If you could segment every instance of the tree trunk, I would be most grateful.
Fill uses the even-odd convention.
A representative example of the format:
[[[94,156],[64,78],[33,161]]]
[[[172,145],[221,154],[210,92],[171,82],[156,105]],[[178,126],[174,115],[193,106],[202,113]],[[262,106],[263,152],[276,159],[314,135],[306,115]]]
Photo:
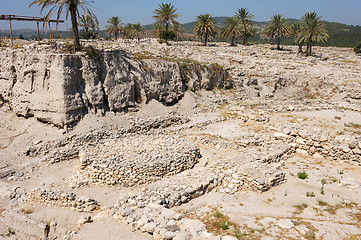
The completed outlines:
[[[235,37],[233,33],[231,40],[231,46],[235,46],[234,41],[234,39]]]
[[[277,50],[281,50],[280,45],[280,36],[278,36],[277,39]]]
[[[72,26],[74,41],[75,49],[78,50],[80,49],[80,43],[78,30],[77,17],[77,6],[73,3],[72,2],[69,6],[69,9],[71,17]]]
[[[299,50],[298,53],[303,53],[302,44],[297,45],[299,46]]]
[[[243,19],[244,30],[243,41],[243,45],[247,45],[247,25],[245,21]]]
[[[85,31],[86,35],[86,39],[89,39],[89,30],[86,26]]]
[[[207,30],[206,32],[204,42],[204,46],[207,46],[208,36]]]
[[[306,52],[306,56],[311,56],[312,54],[312,40],[309,40]]]

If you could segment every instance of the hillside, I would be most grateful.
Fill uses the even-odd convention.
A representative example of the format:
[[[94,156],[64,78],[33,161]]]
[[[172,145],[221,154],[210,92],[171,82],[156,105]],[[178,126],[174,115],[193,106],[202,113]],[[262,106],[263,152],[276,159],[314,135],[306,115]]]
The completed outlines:
[[[350,25],[334,22],[326,22],[326,28],[329,33],[330,37],[327,43],[320,44],[318,45],[325,46],[348,47],[353,47],[359,42],[361,42],[361,26],[356,26]],[[254,25],[257,30],[257,33],[254,39],[251,39],[250,43],[267,43],[267,40],[260,38],[260,34],[265,28],[268,22],[261,22],[255,21]],[[22,30],[14,30],[13,35],[18,38],[21,34],[26,39],[37,39],[37,32],[34,30],[24,29]],[[194,22],[191,22],[183,24],[185,31],[187,39],[192,39],[193,30]],[[67,31],[60,31],[54,34],[53,32],[53,37],[68,38],[72,36],[71,32]],[[222,27],[224,24],[224,22],[227,17],[215,17],[216,22],[218,27]],[[152,36],[149,30],[153,30],[153,25],[143,25],[144,28],[147,32],[146,36]],[[286,45],[293,44],[293,38],[287,38],[282,40],[281,44]],[[9,30],[0,30],[0,36],[9,36]],[[41,32],[41,38],[47,38],[49,34],[45,32]],[[101,29],[100,33],[100,37],[106,37],[105,31]],[[291,18],[293,19],[287,19],[290,24],[300,20]],[[223,41],[219,38],[215,38],[214,41]]]

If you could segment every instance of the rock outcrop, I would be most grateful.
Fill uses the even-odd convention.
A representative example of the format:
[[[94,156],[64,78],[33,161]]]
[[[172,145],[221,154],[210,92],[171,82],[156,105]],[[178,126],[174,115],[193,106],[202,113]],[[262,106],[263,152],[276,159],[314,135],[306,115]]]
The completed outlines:
[[[0,61],[7,64],[0,64],[0,100],[9,102],[10,106],[18,116],[35,117],[39,120],[50,123],[60,127],[73,124],[89,112],[103,112],[108,111],[119,112],[135,106],[139,102],[148,102],[154,98],[166,105],[174,104],[181,99],[188,88],[194,89],[187,86],[187,78],[192,78],[192,85],[197,86],[195,90],[202,89],[210,90],[216,87],[231,87],[232,83],[226,70],[212,64],[195,68],[190,65],[186,73],[182,71],[182,67],[176,62],[172,62],[161,59],[147,59],[140,61],[128,58],[120,51],[103,51],[99,57],[90,57],[83,53],[69,54],[31,50],[5,50],[0,56]]]

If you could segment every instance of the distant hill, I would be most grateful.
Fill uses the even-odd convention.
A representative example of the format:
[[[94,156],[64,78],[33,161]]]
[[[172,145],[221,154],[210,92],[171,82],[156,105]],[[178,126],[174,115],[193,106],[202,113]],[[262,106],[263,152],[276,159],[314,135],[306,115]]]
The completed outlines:
[[[353,47],[359,42],[361,42],[361,26],[357,26],[349,25],[344,24],[335,22],[325,22],[330,38],[327,43],[320,44],[318,45],[325,46],[348,47]],[[254,39],[250,39],[251,43],[265,43],[268,41],[260,38],[260,34],[265,28],[268,22],[260,22],[254,21],[254,25],[257,33]],[[26,39],[37,39],[37,34],[36,30],[31,30],[25,29],[23,30],[14,30],[13,33],[14,37],[18,38],[21,34]],[[192,39],[193,30],[194,22],[190,22],[188,23],[182,24],[185,30],[185,37],[188,39]],[[60,31],[56,33],[54,32],[52,33],[55,38],[55,36],[63,38],[70,38],[72,35],[72,33],[68,31]],[[224,26],[224,22],[227,17],[214,17],[218,27]],[[281,44],[287,45],[294,44],[293,38],[286,38],[282,40]],[[147,36],[151,36],[151,30],[153,29],[153,25],[143,25],[144,29],[146,30]],[[9,30],[0,30],[0,36],[9,36]],[[41,32],[41,38],[49,38],[48,33]],[[290,24],[299,21],[298,19],[287,19]],[[100,33],[100,37],[106,37],[105,31],[103,29]],[[221,38],[214,38],[214,41],[221,41]]]

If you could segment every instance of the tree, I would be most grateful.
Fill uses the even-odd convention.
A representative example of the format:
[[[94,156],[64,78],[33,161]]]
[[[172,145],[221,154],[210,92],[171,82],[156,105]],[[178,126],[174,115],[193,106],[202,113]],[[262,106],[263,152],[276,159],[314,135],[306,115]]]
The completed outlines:
[[[202,14],[198,16],[194,25],[194,32],[200,39],[204,41],[204,46],[207,46],[208,39],[212,37],[216,36],[217,32],[217,28],[216,23],[212,16],[209,14]]]
[[[173,24],[177,23],[176,18],[180,16],[175,12],[178,10],[178,9],[174,7],[171,3],[166,4],[162,3],[163,4],[160,4],[158,8],[154,10],[155,15],[153,17],[156,21],[157,22],[158,22],[165,25],[165,31],[168,31],[169,29],[169,24]]]
[[[287,36],[289,33],[289,27],[287,24],[287,22],[284,17],[283,17],[279,14],[277,14],[272,17],[271,21],[267,26],[265,32],[267,36],[268,37],[273,38],[277,38],[277,50],[281,50],[280,45],[280,38],[283,36]]]
[[[290,36],[295,38],[294,41],[298,46],[299,48],[298,53],[303,53],[303,48],[302,50],[303,43],[302,41],[298,41],[297,38],[298,35],[300,31],[301,27],[301,23],[300,22],[296,22],[292,24],[290,28]]]
[[[247,45],[248,39],[250,37],[254,35],[253,26],[252,20],[254,19],[254,15],[253,15],[245,8],[241,8],[236,12],[236,16],[240,21],[242,30],[241,33],[242,33],[241,36],[243,40],[243,45]]]
[[[159,37],[161,32],[165,29],[164,28],[162,24],[158,22],[157,22],[153,24],[153,34]]]
[[[95,1],[77,0],[34,0],[29,6],[36,5],[41,6],[41,14],[45,8],[49,6],[53,5],[49,11],[44,17],[50,19],[55,12],[57,16],[57,25],[58,27],[60,17],[62,13],[63,9],[66,9],[66,17],[67,19],[70,13],[74,41],[75,49],[80,49],[80,44],[78,28],[78,21],[77,17],[79,17],[79,10],[82,10],[83,15],[89,15],[91,18],[96,20],[96,16],[89,7],[90,3],[92,3]]]
[[[139,22],[135,24],[131,24],[131,35],[132,39],[133,37],[138,39],[139,41],[140,39],[140,37],[143,33],[144,35],[144,26],[143,28]]]
[[[315,12],[309,12],[304,14],[304,16],[300,19],[302,19],[301,26],[299,33],[297,36],[297,41],[307,43],[306,56],[310,56],[312,53],[312,45],[318,42],[326,42],[329,37],[327,30],[325,28],[325,23],[319,19],[321,19],[321,17]]]
[[[114,35],[115,39],[117,40],[119,35],[121,34],[123,30],[121,20],[119,17],[115,16],[114,16],[107,20],[108,25],[106,25],[106,33],[110,35]]]
[[[361,52],[361,42],[359,42],[354,48],[354,50],[356,54],[360,54]]]
[[[83,16],[79,16],[79,27],[82,27],[84,30],[84,36],[87,40],[88,39],[91,37],[95,38],[96,34],[96,30],[98,29],[98,21],[95,21],[95,19],[93,19],[88,15],[81,15]],[[89,30],[91,27],[93,31],[89,31]]]
[[[242,33],[239,19],[236,17],[230,17],[225,20],[225,25],[221,30],[221,38],[223,39],[227,38],[231,38],[231,46],[236,46],[235,41],[236,39],[242,35]]]
[[[176,22],[173,26],[173,31],[175,35],[175,39],[177,42],[180,38],[180,37],[184,32],[184,28],[181,24],[177,22],[177,24]]]

